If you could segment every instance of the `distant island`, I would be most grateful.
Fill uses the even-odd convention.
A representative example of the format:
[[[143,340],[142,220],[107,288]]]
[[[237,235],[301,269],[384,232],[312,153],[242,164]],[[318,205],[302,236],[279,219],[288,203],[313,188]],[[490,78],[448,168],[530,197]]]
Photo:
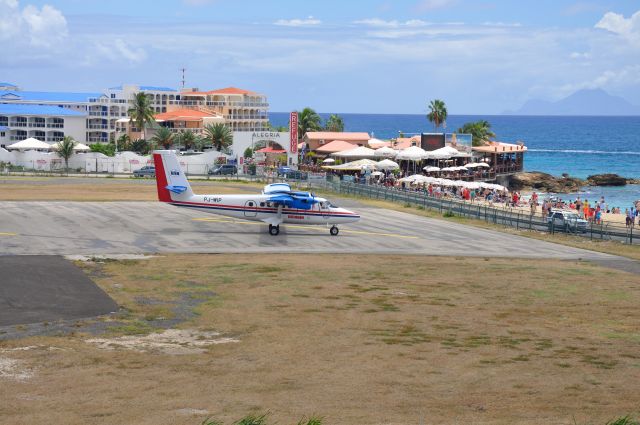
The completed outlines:
[[[519,109],[515,111],[506,111],[502,114],[511,115],[559,115],[574,116],[578,115],[593,116],[619,116],[640,115],[640,106],[634,105],[623,98],[618,96],[613,96],[601,89],[584,89],[576,92],[561,100],[554,102],[539,100],[529,100]]]

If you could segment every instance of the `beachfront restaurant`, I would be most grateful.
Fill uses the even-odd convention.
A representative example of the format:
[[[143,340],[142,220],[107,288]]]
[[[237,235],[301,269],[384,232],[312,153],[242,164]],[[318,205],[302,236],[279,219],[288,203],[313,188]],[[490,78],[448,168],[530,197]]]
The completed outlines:
[[[524,155],[527,150],[526,146],[521,142],[514,144],[499,142],[489,142],[485,145],[472,148],[475,158],[490,165],[491,178],[496,178],[522,172],[524,168]]]

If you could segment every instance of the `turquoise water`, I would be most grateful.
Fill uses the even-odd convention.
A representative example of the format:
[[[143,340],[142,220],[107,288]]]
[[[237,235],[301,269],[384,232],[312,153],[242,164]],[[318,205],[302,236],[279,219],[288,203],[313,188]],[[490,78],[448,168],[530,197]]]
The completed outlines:
[[[568,172],[571,176],[583,178],[593,174],[614,173],[627,177],[640,178],[640,117],[545,117],[523,116],[481,116],[450,116],[447,121],[447,132],[454,131],[466,122],[484,119],[490,122],[498,140],[506,142],[523,141],[529,150],[525,156],[525,169],[529,171],[542,171],[558,176]],[[365,131],[375,137],[384,139],[398,136],[398,132],[402,131],[407,135],[434,131],[433,127],[423,115],[363,114],[339,114],[343,117],[346,131]],[[628,185],[624,187],[586,188],[582,198],[586,195],[594,198],[604,196],[609,204],[623,208],[640,198],[640,185]],[[270,119],[273,125],[288,125],[288,113],[270,113]],[[325,120],[329,114],[320,114]]]

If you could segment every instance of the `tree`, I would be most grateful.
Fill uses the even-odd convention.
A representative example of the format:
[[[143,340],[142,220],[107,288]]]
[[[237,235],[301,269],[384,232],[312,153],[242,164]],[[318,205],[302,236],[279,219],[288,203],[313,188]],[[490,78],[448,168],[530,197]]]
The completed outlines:
[[[327,121],[326,122],[325,126],[325,130],[333,132],[343,132],[344,130],[344,124],[343,120],[339,115],[335,114],[331,114]]]
[[[471,134],[472,136],[472,146],[481,146],[487,143],[491,139],[496,137],[495,133],[491,132],[491,124],[485,120],[481,120],[476,122],[471,122],[465,123],[462,127],[457,130],[458,133]]]
[[[152,107],[148,96],[143,92],[139,92],[134,94],[131,106],[127,112],[131,120],[141,132],[145,140],[146,138],[146,133],[145,131],[147,126],[152,126],[155,122],[154,111]]]
[[[107,144],[99,143],[95,143],[90,145],[91,152],[96,152],[101,153],[107,156],[112,157],[115,155],[115,145],[111,143]]]
[[[207,144],[207,139],[204,137],[199,135],[195,135],[194,145],[196,150],[201,151],[203,151],[205,147]]]
[[[441,126],[446,127],[447,111],[444,101],[438,99],[432,100],[428,106],[430,111],[427,115],[427,119],[434,124],[436,130]]]
[[[306,133],[310,131],[318,131],[322,128],[321,123],[321,117],[311,108],[307,107],[298,113],[298,137],[301,139],[304,135]]]
[[[56,153],[60,157],[64,159],[65,163],[65,169],[68,173],[68,162],[70,158],[74,152],[74,148],[78,143],[70,136],[65,136],[61,142],[59,142]]]
[[[142,155],[145,155],[149,153],[151,149],[151,147],[148,142],[144,139],[137,139],[131,143],[131,150]]]
[[[121,136],[117,138],[116,143],[116,147],[119,148],[120,151],[126,151],[131,149],[131,141],[130,137],[126,134],[122,134]],[[115,149],[116,152],[118,149]]]
[[[251,147],[247,147],[244,152],[243,157],[246,158],[252,158],[253,156],[253,149],[252,151]]]
[[[287,126],[273,126],[269,121],[268,126],[270,130],[270,131],[277,132],[287,132],[289,131],[289,127]]]
[[[182,145],[184,146],[185,150],[189,150],[194,148],[195,147],[196,137],[194,132],[193,134],[193,131],[188,129],[180,133],[180,137],[179,139]]]
[[[152,138],[152,142],[157,145],[162,145],[164,149],[170,149],[172,145],[174,140],[174,136],[172,132],[168,128],[164,127],[160,127],[156,132]]]
[[[205,126],[204,130],[207,140],[211,142],[214,147],[219,151],[222,151],[223,148],[226,148],[232,144],[233,140],[232,132],[230,130],[225,124],[219,123],[214,124],[209,124]]]

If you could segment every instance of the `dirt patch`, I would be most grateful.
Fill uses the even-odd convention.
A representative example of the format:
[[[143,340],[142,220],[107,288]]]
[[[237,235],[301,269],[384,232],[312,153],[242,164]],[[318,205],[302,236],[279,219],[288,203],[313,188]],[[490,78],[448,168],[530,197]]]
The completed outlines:
[[[18,360],[3,356],[0,356],[0,380],[5,379],[13,380],[18,381],[24,381],[33,377],[33,371],[29,369],[25,366],[23,361]]]
[[[117,349],[124,349],[153,352],[159,351],[166,354],[185,354],[202,353],[206,351],[207,347],[213,345],[239,342],[239,339],[227,337],[223,337],[217,332],[209,332],[194,330],[183,330],[172,329],[157,333],[153,333],[143,336],[134,336],[134,335],[111,338],[97,338],[87,339],[86,342],[94,345],[102,349],[112,350]]]

